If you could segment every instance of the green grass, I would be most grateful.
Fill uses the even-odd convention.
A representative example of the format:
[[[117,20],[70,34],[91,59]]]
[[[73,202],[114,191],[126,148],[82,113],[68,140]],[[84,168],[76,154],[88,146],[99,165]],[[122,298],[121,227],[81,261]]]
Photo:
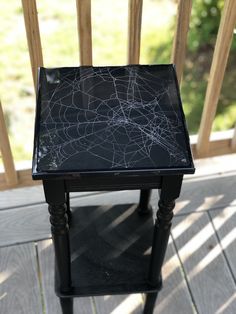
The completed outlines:
[[[19,0],[1,1],[0,6],[1,23],[0,38],[0,96],[3,106],[15,160],[31,159],[33,138],[35,102],[33,83],[21,4]],[[79,65],[79,56],[75,0],[37,0],[44,61],[44,65],[48,67],[71,66]],[[108,0],[92,0],[93,39],[93,59],[94,65],[122,65],[127,63],[127,0],[112,1]],[[169,63],[173,33],[174,14],[176,6],[172,0],[145,0],[143,7],[142,35],[140,63],[144,64],[157,63]],[[212,51],[204,51],[197,54],[190,51],[187,55],[184,78],[182,86],[182,96],[188,124],[191,133],[197,132],[204,101],[205,92],[212,53]],[[216,130],[232,128],[236,119],[234,84],[236,78],[235,67],[236,60],[231,56],[225,79],[214,128]]]

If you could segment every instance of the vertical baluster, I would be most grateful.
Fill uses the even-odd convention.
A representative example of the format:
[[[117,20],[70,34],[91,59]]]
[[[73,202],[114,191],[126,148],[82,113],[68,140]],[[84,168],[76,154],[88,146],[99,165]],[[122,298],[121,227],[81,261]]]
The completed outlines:
[[[24,16],[25,25],[27,37],[28,47],[30,56],[32,72],[35,89],[36,91],[37,89],[37,77],[38,67],[43,66],[43,59],[41,43],[39,27],[37,12],[36,0],[22,0],[22,4]]]
[[[142,9],[143,1],[141,0],[129,0],[129,8],[128,17],[129,15],[128,24],[128,64],[137,64],[139,63],[140,51],[141,31],[142,11]]]
[[[9,140],[5,123],[1,102],[0,103],[0,149],[2,157],[5,172],[5,176],[7,185],[11,186],[16,185],[18,181],[17,174],[15,168],[12,154]]]
[[[189,27],[190,18],[191,14],[192,2],[191,0],[179,0],[177,18],[175,32],[174,40],[172,48],[171,62],[176,65],[176,70],[177,76],[179,83],[180,84],[184,66],[187,38]]]
[[[91,0],[76,0],[77,10],[77,19],[78,31],[79,41],[80,57],[80,61],[81,65],[92,65],[92,37],[91,16]]]
[[[216,111],[219,98],[224,75],[232,40],[236,18],[236,0],[226,0],[222,14],[221,20],[218,33],[214,52],[206,94],[202,116],[200,126],[197,147],[197,151],[198,157],[203,157],[207,155],[209,148],[209,143],[210,135]]]

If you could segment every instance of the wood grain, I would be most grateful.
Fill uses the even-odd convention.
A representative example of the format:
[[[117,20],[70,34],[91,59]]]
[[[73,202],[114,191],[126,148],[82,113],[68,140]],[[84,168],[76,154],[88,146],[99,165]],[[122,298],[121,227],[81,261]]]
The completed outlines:
[[[50,236],[50,232],[49,217],[47,209],[47,204],[44,203],[36,205],[27,205],[27,199],[32,200],[35,196],[35,200],[44,198],[42,191],[35,187],[28,189],[23,189],[22,194],[16,194],[15,204],[12,200],[12,206],[16,205],[18,200],[21,207],[7,210],[0,210],[0,246],[16,244],[17,243],[44,239]],[[217,175],[209,178],[205,177],[184,181],[182,189],[181,195],[176,205],[175,214],[186,214],[198,211],[204,211],[213,208],[222,208],[228,206],[236,206],[236,200],[235,192],[236,188],[236,176],[230,173],[226,175]],[[137,203],[139,198],[139,191],[119,191],[115,192],[93,194],[85,193],[75,193],[75,197],[71,197],[71,206],[86,206],[131,203]],[[13,192],[9,191],[2,192],[0,195],[2,209],[8,204],[8,199],[14,197],[14,189]],[[157,209],[158,197],[158,191],[153,189],[151,203],[154,209]],[[24,206],[24,199],[26,205]]]
[[[22,4],[24,16],[25,25],[27,37],[28,47],[30,56],[33,79],[35,88],[35,91],[37,91],[37,83],[38,67],[43,66],[43,59],[41,42],[40,35],[38,19],[37,12],[36,0],[22,0]]]
[[[213,210],[210,211],[210,215],[214,226],[217,233],[220,239],[221,244],[226,256],[229,263],[235,279],[236,279],[236,207],[234,206],[232,207],[227,207],[223,209]],[[236,304],[236,299],[235,302]]]
[[[128,15],[128,64],[139,64],[140,51],[141,33],[142,11],[143,0],[129,0]]]
[[[5,180],[4,173],[0,173],[0,191],[2,191],[11,188],[29,186],[38,185],[42,183],[42,181],[40,180],[34,181],[36,180],[32,180],[32,170],[30,169],[22,169],[24,170],[19,170],[15,171],[17,172],[18,181],[17,184],[6,184]]]
[[[234,132],[231,144],[232,149],[235,150],[236,150],[236,124],[235,127]]]
[[[236,197],[235,193],[236,189],[236,177],[235,173],[229,173],[226,175],[217,175],[210,177],[204,177],[196,179],[189,180],[184,182],[181,193],[180,197],[178,200],[175,210],[175,214],[186,214],[192,212],[200,211],[204,211],[213,208],[221,208],[229,206],[236,206]]]
[[[12,154],[9,140],[3,112],[1,102],[0,100],[0,150],[5,172],[5,177],[4,179],[6,186],[12,186],[17,185],[18,180],[17,175],[15,168]]]
[[[47,205],[40,205],[36,206],[31,206],[22,208],[0,211],[0,246],[4,246],[26,242],[44,239],[50,237],[51,234],[50,231],[49,217],[47,209]]]
[[[232,297],[235,293],[235,285],[220,246],[214,233],[213,227],[208,217],[207,213],[198,213],[176,218],[174,220],[173,234],[180,258],[183,264],[194,300],[198,313],[206,314],[225,313],[235,313],[236,309],[236,305],[231,302],[223,312],[218,312]],[[179,234],[178,230],[178,226],[181,222],[183,227],[185,224],[189,226]]]
[[[191,145],[194,158],[204,158],[209,157],[218,156],[235,153],[236,151],[236,147],[232,147],[232,138],[226,138],[228,139],[223,139],[213,140],[208,143],[208,149],[206,153],[202,154],[202,153],[198,151],[197,144],[195,144]]]
[[[219,98],[224,75],[232,40],[236,18],[236,0],[226,0],[224,6],[216,42],[209,78],[201,121],[199,131],[198,141],[197,146],[198,156],[207,156],[209,149],[209,140],[212,127],[216,111]]]
[[[5,190],[6,191],[0,191],[0,210],[10,209],[16,207],[22,207],[30,205],[37,205],[45,203],[45,199],[42,185],[36,185],[38,186],[33,186],[21,188]],[[76,193],[71,193],[71,197],[72,199],[81,197],[85,197],[98,194],[98,192],[74,192]]]
[[[156,303],[154,314],[165,313],[173,314],[176,313],[187,313],[189,314],[194,313],[194,310],[190,295],[181,267],[181,265],[173,245],[172,238],[169,241],[167,252],[164,263],[162,271],[163,277],[163,288],[159,294],[158,299]]]
[[[36,251],[33,243],[27,244],[4,248],[0,248],[0,261],[1,259],[0,268],[0,312],[6,314],[11,314],[15,313],[26,314],[32,313],[37,314],[42,314],[41,293],[40,294],[39,281],[37,276],[36,257]]]
[[[48,207],[46,203],[36,205],[32,205],[6,210],[0,210],[0,246],[4,246],[45,239],[51,237],[49,220]],[[115,204],[126,203],[128,199],[133,204],[133,200],[138,201],[138,191],[125,191],[123,192],[102,193],[96,194],[87,194],[87,196],[81,197],[76,197],[71,199],[71,206],[87,206],[92,205]],[[120,202],[122,198],[124,202]]]
[[[91,0],[76,0],[77,10],[77,23],[78,27],[79,43],[80,57],[80,61],[81,65],[92,65],[92,37],[91,16]]]
[[[40,203],[44,203],[45,201],[42,184],[37,186],[31,186],[26,188],[22,188],[10,189],[4,191],[0,191],[0,211],[5,209],[7,208],[11,208],[30,205]]]
[[[191,13],[192,4],[192,0],[179,0],[177,18],[175,31],[174,40],[172,48],[171,61],[176,67],[176,72],[179,83],[180,84],[184,66],[186,49],[187,38]]]
[[[46,314],[55,314],[53,313],[61,314],[61,309],[59,299],[56,295],[54,289],[54,251],[51,240],[47,240],[38,242],[38,246],[39,262],[41,273],[43,291],[43,295],[45,304]],[[91,298],[74,298],[74,313],[87,314],[93,314]]]
[[[141,294],[132,294],[128,295],[116,295],[104,296],[94,297],[95,306],[96,308],[97,314],[120,314],[118,313],[127,314],[139,314],[143,313],[143,299]]]

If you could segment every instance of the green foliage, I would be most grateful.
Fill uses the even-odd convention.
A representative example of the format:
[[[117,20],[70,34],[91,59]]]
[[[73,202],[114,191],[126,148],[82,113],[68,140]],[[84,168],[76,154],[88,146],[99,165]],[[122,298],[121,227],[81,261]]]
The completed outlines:
[[[188,40],[187,51],[184,70],[184,76],[181,87],[181,93],[187,122],[190,133],[194,134],[198,132],[199,125],[203,108],[209,73],[217,34],[224,2],[223,0],[195,0],[193,3],[192,13]],[[235,91],[234,87],[236,79],[235,67],[236,65],[235,53],[236,47],[236,38],[234,37],[229,58],[217,111],[215,122],[212,129],[216,131],[233,128],[236,120],[235,99]],[[172,45],[172,40],[173,36],[162,36],[158,45],[151,45],[149,49],[149,63],[168,63],[170,59],[170,53]],[[173,32],[174,27],[174,22],[164,34]]]
[[[192,51],[196,51],[204,47],[209,46],[214,47],[214,45],[217,34],[220,21],[221,13],[224,1],[222,0],[194,0],[193,3],[192,13],[190,25],[190,32],[189,49]]]

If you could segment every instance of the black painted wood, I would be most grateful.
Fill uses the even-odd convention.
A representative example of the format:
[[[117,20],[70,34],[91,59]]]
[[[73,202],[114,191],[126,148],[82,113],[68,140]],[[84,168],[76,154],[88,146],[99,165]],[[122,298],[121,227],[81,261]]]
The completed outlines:
[[[184,174],[194,172],[188,136],[175,71],[173,65],[148,66],[133,65],[121,67],[82,67],[49,69],[41,68],[39,74],[39,87],[38,91],[33,168],[33,179],[43,179],[45,199],[49,205],[51,227],[56,259],[55,267],[56,281],[56,290],[61,300],[63,313],[69,314],[73,312],[72,297],[81,296],[143,292],[148,293],[145,308],[145,314],[152,313],[158,291],[162,285],[161,270],[167,246],[175,202],[179,195]],[[128,190],[141,189],[139,205],[83,207],[71,212],[69,196],[71,192],[85,191]],[[149,204],[151,192],[154,188],[161,189],[159,208],[154,225],[151,208]]]
[[[144,189],[152,189],[161,187],[161,178],[158,172],[153,172],[148,174],[146,173],[126,174],[117,172],[115,173],[110,173],[101,175],[95,175],[81,174],[78,178],[70,179],[65,179],[65,187],[66,191],[70,192],[85,191],[108,191],[127,190],[140,189],[141,187]]]
[[[173,216],[173,210],[175,206],[175,199],[179,196],[181,188],[182,182],[182,176],[167,176],[162,178],[162,188],[160,194],[160,199],[158,204],[159,208],[157,212],[156,217],[153,236],[152,251],[150,263],[149,274],[149,280],[150,284],[156,285],[159,280],[161,274],[161,270],[163,263],[167,247],[170,233],[171,224]]]
[[[151,215],[140,216],[136,209],[137,204],[129,205],[102,206],[84,207],[73,209],[70,233],[72,290],[68,292],[61,291],[60,287],[57,287],[58,296],[82,296],[112,294],[119,294],[152,291],[154,291],[160,288],[159,282],[154,286],[149,285],[148,278],[148,273],[152,241],[153,220]],[[89,222],[85,228],[83,222],[85,221]],[[61,282],[57,277],[57,285]]]
[[[39,75],[39,88],[37,102],[33,172],[34,179],[46,178],[58,176],[62,178],[77,176],[83,173],[93,174],[110,172],[135,173],[140,171],[152,172],[158,170],[159,174],[172,173],[190,173],[194,171],[189,142],[174,65],[130,65],[119,67],[86,67],[56,68],[52,69],[40,68]]]
[[[63,181],[52,181],[45,180],[43,182],[46,201],[48,202],[48,208],[50,215],[50,219],[52,236],[55,252],[55,270],[56,268],[58,273],[59,279],[59,287],[60,291],[67,292],[71,291],[71,261],[69,235],[69,229],[67,213],[67,209],[68,199],[66,199],[66,195]],[[63,314],[73,314],[73,299],[68,300],[60,299],[61,303]]]
[[[150,203],[151,196],[151,192],[153,192],[149,189],[142,189],[140,192],[140,197],[138,207],[137,209],[138,211],[141,215],[150,213],[152,210]]]

